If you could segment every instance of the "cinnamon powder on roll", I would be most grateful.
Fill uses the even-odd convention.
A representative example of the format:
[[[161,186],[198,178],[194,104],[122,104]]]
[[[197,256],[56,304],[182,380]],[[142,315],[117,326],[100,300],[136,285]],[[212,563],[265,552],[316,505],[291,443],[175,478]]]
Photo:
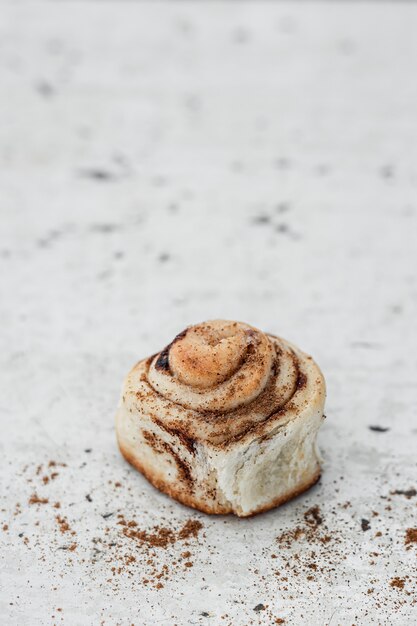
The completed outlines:
[[[312,358],[282,338],[261,331],[247,324],[234,321],[214,320],[186,328],[172,342],[157,354],[138,363],[126,377],[116,420],[117,436],[121,452],[129,462],[145,475],[154,486],[182,503],[208,513],[234,513],[240,516],[248,516],[279,505],[312,486],[320,476],[319,458],[316,446],[316,435],[323,418],[325,384],[323,376]]]

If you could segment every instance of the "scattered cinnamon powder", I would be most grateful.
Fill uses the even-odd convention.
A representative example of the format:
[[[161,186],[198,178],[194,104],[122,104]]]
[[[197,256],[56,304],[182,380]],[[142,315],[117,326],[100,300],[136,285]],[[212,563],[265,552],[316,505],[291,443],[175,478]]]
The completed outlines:
[[[310,542],[315,543],[319,542],[324,544],[331,541],[330,535],[321,535],[316,532],[323,523],[323,518],[318,506],[314,506],[306,511],[304,514],[305,526],[298,526],[291,530],[283,532],[277,539],[278,543],[283,547],[290,547],[293,542],[303,538]]]
[[[136,530],[122,518],[118,523],[124,527],[123,532],[124,536],[145,543],[149,546],[154,547],[160,547],[165,548],[169,545],[175,542],[176,538],[175,534],[171,529],[155,526],[152,533],[145,530]]]
[[[136,530],[137,524],[134,520],[128,522],[122,515],[118,515],[119,520],[118,524],[124,527],[122,532],[124,536],[146,544],[150,547],[158,547],[165,548],[179,540],[185,540],[191,537],[196,538],[203,525],[197,520],[188,520],[179,531],[176,532],[170,528],[155,526],[151,532],[146,530]]]
[[[311,526],[316,527],[323,523],[323,519],[321,516],[319,507],[316,505],[307,510],[304,514],[304,518],[306,522],[307,523]]]
[[[58,515],[56,516],[56,520],[59,526],[60,532],[63,533],[69,532],[71,529],[69,525],[67,520],[65,518]]]
[[[189,558],[191,556],[191,552],[190,551],[186,551],[182,553],[181,552],[181,557],[184,558]]]
[[[289,572],[295,577],[303,575],[306,581],[323,580],[333,580],[335,571],[345,557],[343,550],[339,548],[342,541],[340,533],[335,530],[331,530],[326,524],[323,515],[318,506],[313,506],[303,514],[304,523],[281,533],[276,539],[280,548],[279,557],[274,553],[275,558],[279,558],[282,562],[281,568],[274,573],[281,583],[287,583]],[[284,591],[288,590],[288,584],[280,585],[280,589]],[[297,547],[297,552],[293,551]]]
[[[50,501],[49,500],[48,498],[42,498],[38,497],[36,493],[29,498],[28,502],[30,505],[35,504],[46,504]]]
[[[405,545],[409,545],[415,543],[417,543],[417,528],[408,528],[406,531],[405,541]]]
[[[67,467],[67,464],[65,463],[59,463],[53,460],[50,460],[48,464],[48,468],[60,466],[61,467]],[[42,467],[41,465],[40,467]]]
[[[196,538],[199,532],[203,526],[201,522],[197,520],[193,520],[189,519],[184,525],[183,528],[179,530],[178,537],[181,541],[191,537]]]
[[[390,582],[390,586],[397,589],[402,590],[404,587],[405,583],[405,579],[404,578],[394,577]]]
[[[69,565],[79,558],[79,563],[89,562],[98,564],[100,570],[104,565],[109,576],[107,583],[120,590],[120,577],[128,576],[132,584],[145,585],[159,591],[171,581],[189,577],[198,554],[192,547],[200,542],[199,536],[203,526],[198,519],[190,519],[181,523],[165,522],[150,528],[144,528],[134,519],[127,519],[115,511],[101,515],[106,520],[96,531],[101,535],[93,538],[89,556],[84,542],[83,550],[77,551],[79,544],[65,514],[67,510],[64,496],[62,495],[63,514],[55,516],[53,509],[61,509],[61,502],[53,502],[52,489],[59,488],[59,480],[55,486],[51,482],[59,473],[45,469],[66,465],[51,461],[37,467],[35,478],[33,466],[31,481],[39,486],[39,491],[51,496],[50,508],[51,522],[56,524],[53,536],[56,541],[61,534],[71,539],[61,546],[62,539],[56,544],[63,558],[66,552],[74,553],[66,556]],[[343,522],[347,527],[341,525],[334,508],[330,511],[335,517],[324,515],[317,505],[305,510],[296,526],[280,534],[276,539],[275,550],[271,544],[265,572],[261,566],[250,571],[261,580],[273,580],[280,593],[292,594],[297,577],[303,576],[301,583],[305,593],[313,594],[315,588],[310,582],[331,584],[343,569],[342,564],[347,557],[345,529],[360,533],[361,527],[371,525],[369,521],[361,518],[358,512],[347,511],[352,508],[350,501],[337,506],[345,511]],[[386,514],[392,508],[388,506],[379,513],[369,509],[367,517],[372,520],[372,525],[386,524],[382,531],[368,533],[368,538],[379,551],[368,551],[363,557],[376,558],[369,563],[380,566],[388,540],[392,540]],[[411,601],[412,592],[406,589],[414,584],[414,577],[406,576],[406,570],[401,572],[401,577],[392,578],[385,587],[384,602],[391,602],[396,609]],[[379,608],[382,591],[376,585],[377,579],[370,577],[364,585],[362,592],[373,606]],[[29,537],[18,529],[17,533],[26,549],[36,551],[42,548],[39,534]],[[395,506],[412,506],[406,501],[415,495],[412,490],[403,491],[397,490],[391,496],[402,494],[404,498],[381,496],[388,502],[396,501]],[[409,550],[417,544],[417,528],[407,528],[405,532],[402,550]],[[39,497],[35,491],[29,500],[29,504],[48,504],[49,499]],[[287,620],[276,616],[268,609],[268,623],[284,624]],[[21,513],[21,506],[16,504],[15,517]],[[41,553],[39,557],[44,562],[48,557]],[[39,524],[37,519],[33,527],[34,533]],[[122,485],[113,480],[111,484],[117,487]],[[32,512],[36,517],[41,512],[36,509]],[[9,525],[4,523],[3,530],[9,530]],[[61,492],[54,492],[55,498],[60,497]],[[20,522],[10,517],[12,524]],[[381,542],[376,540],[381,537],[385,539]],[[286,595],[291,601],[293,595]]]
[[[167,553],[167,549],[175,546],[176,542],[184,542],[188,546],[190,541],[196,539],[203,526],[201,522],[191,518],[177,528],[157,525],[150,529],[141,529],[136,520],[127,520],[121,513],[117,517],[117,526],[121,528],[121,537],[132,542],[132,547],[116,542],[107,543],[105,539],[97,538],[96,543],[106,546],[109,556],[107,561],[111,566],[114,583],[117,587],[117,576],[124,575],[131,577],[137,576],[131,566],[138,560],[146,569],[146,575],[142,580],[142,584],[152,586],[156,589],[161,589],[163,585],[162,581],[168,581],[174,576],[184,572],[193,567],[193,562],[189,559],[192,555],[191,550],[186,550],[176,556],[171,550]],[[97,553],[101,553],[101,548],[97,548]],[[111,529],[107,528],[106,533]]]

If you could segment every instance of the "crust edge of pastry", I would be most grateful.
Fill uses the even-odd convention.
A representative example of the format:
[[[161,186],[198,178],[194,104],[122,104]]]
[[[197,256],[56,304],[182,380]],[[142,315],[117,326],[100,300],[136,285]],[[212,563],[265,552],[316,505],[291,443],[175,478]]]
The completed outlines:
[[[317,467],[310,477],[292,489],[272,500],[265,505],[247,513],[242,513],[233,509],[232,504],[223,505],[216,503],[210,504],[206,501],[196,498],[190,493],[186,494],[182,483],[177,490],[173,484],[157,476],[157,472],[153,471],[151,467],[146,467],[133,452],[129,450],[127,446],[122,443],[118,436],[118,445],[121,453],[126,461],[143,475],[154,487],[163,494],[175,499],[183,505],[204,513],[212,515],[225,515],[234,514],[241,518],[249,518],[259,514],[267,512],[282,505],[304,493],[318,483],[321,477],[321,467],[317,460]]]

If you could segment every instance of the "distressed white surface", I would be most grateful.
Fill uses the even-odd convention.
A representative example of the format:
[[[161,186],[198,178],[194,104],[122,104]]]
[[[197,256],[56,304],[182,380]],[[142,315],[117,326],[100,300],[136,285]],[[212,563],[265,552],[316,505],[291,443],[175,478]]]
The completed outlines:
[[[393,495],[390,512],[384,499],[392,490],[416,487],[417,407],[416,315],[417,311],[417,6],[412,4],[208,3],[13,3],[0,4],[0,186],[1,242],[0,323],[2,500],[0,540],[1,570],[1,622],[8,625],[59,624],[270,624],[272,614],[296,625],[416,624],[416,548],[405,551],[404,529],[416,525],[416,499]],[[240,319],[287,338],[315,356],[328,381],[327,420],[319,437],[326,465],[321,483],[306,495],[280,509],[249,521],[210,518],[191,512],[160,495],[120,458],[114,440],[113,417],[123,376],[138,358],[157,351],[188,323],[216,317]],[[145,567],[139,560],[134,579],[121,575],[116,586],[106,584],[110,571],[103,558],[94,563],[93,538],[101,537],[107,524],[117,533],[115,517],[103,520],[105,512],[121,512],[148,528],[161,520],[174,525],[191,517],[201,519],[206,535],[192,546],[194,567],[158,590],[141,585]],[[312,504],[318,504],[329,527],[340,534],[345,559],[336,563],[333,581],[289,576],[290,591],[284,591],[273,572],[284,567],[274,538],[284,529],[295,527]],[[78,548],[73,554],[55,548],[61,542],[50,506],[27,506],[35,487],[39,495],[58,501],[77,535]],[[54,459],[68,464],[51,484],[40,485],[33,468]],[[391,577],[408,575],[406,593],[389,587]],[[108,181],[87,176],[92,169],[110,173]],[[390,427],[386,434],[369,431],[369,424]],[[302,557],[312,548],[300,543],[295,551]],[[361,531],[361,518],[370,519],[371,530]],[[265,612],[252,610],[259,602],[269,606]],[[23,513],[12,515],[18,501]],[[108,480],[122,482],[118,490]]]

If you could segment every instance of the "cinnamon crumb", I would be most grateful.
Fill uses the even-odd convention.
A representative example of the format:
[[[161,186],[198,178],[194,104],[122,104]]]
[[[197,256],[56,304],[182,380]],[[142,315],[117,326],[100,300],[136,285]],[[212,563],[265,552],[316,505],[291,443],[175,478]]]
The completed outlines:
[[[394,577],[390,582],[390,586],[401,590],[404,588],[405,580],[404,578]]]
[[[319,507],[316,505],[307,510],[304,514],[304,518],[307,523],[311,526],[316,527],[322,524],[323,520],[321,516]]]
[[[38,497],[36,493],[29,498],[28,503],[29,505],[36,504],[47,504],[49,501],[50,500],[46,498],[42,498]]]
[[[408,528],[406,531],[405,541],[405,545],[409,545],[413,543],[417,543],[417,528]]]
[[[191,537],[196,538],[199,532],[203,526],[201,522],[197,520],[190,519],[185,523],[183,527],[178,534],[178,538],[181,540],[187,539]]]
[[[182,553],[181,552],[181,557],[184,558],[189,558],[191,556],[191,552],[190,551],[186,551]]]
[[[56,516],[56,520],[59,526],[60,532],[63,534],[71,530],[67,520],[65,518],[58,515]]]

